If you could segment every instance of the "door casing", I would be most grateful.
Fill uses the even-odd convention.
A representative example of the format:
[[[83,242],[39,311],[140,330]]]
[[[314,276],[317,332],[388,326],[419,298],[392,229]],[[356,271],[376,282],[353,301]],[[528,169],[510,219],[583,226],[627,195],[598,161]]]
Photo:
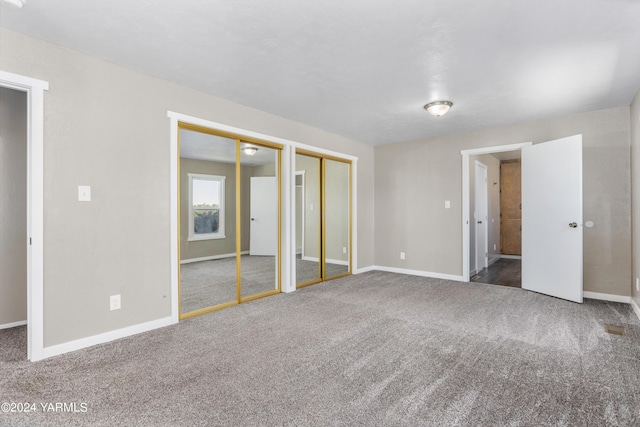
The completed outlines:
[[[27,235],[28,241],[27,249],[27,356],[30,361],[38,361],[47,357],[44,347],[44,91],[50,87],[48,82],[0,70],[0,86],[20,91],[27,93],[27,123],[28,128],[27,165]]]

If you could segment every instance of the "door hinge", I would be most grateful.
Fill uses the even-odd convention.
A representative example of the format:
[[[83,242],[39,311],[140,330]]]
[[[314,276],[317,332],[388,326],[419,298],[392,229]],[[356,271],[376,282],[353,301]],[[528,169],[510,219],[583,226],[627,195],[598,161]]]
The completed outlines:
[[[32,245],[32,239],[30,236],[29,241],[29,245]]]

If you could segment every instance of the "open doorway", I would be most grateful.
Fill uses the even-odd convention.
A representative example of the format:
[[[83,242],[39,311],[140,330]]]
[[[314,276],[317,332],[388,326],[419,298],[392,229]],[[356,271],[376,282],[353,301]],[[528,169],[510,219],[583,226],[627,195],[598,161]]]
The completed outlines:
[[[471,282],[499,285],[520,288],[522,283],[520,193],[520,174],[515,172],[515,165],[520,166],[521,148],[531,144],[514,144],[500,147],[472,150],[463,153],[466,170],[466,193],[468,197],[464,202],[468,226],[463,243],[468,254],[464,267],[467,280]]]
[[[4,202],[0,206],[0,251],[3,267],[0,271],[0,331],[3,342],[1,360],[27,357],[27,333],[26,329],[28,310],[27,296],[28,292],[27,211],[28,169],[27,165],[28,147],[28,98],[26,92],[0,86],[0,196]]]
[[[470,265],[471,282],[505,286],[517,288],[522,287],[522,206],[520,150],[483,154],[469,157],[475,162],[474,174],[469,173],[471,193],[470,205],[473,221],[472,226],[475,230],[471,238],[475,237],[475,264]]]
[[[522,284],[521,213],[521,150],[513,151],[483,154],[470,157],[474,165],[474,171],[470,171],[470,216],[473,220],[471,225],[475,232],[470,235],[472,250],[476,259],[470,259],[471,282],[499,285],[520,288]]]
[[[590,222],[583,224],[582,183],[582,135],[578,134],[535,144],[525,143],[466,150],[462,150],[462,190],[463,280],[470,281],[470,252],[473,248],[470,243],[473,221],[470,215],[471,208],[470,160],[472,156],[521,150],[522,240],[522,289],[528,290],[579,303],[583,302],[583,233],[582,226],[591,226]]]
[[[26,217],[26,232],[23,236],[23,243],[28,244],[26,253],[27,265],[27,352],[28,360],[37,361],[46,357],[44,346],[44,295],[44,187],[44,91],[48,89],[48,82],[0,70],[0,87],[9,89],[25,94],[26,98],[26,117],[27,139],[26,145],[27,153],[26,158],[27,164],[26,209],[20,213]],[[2,117],[8,117],[2,112]]]

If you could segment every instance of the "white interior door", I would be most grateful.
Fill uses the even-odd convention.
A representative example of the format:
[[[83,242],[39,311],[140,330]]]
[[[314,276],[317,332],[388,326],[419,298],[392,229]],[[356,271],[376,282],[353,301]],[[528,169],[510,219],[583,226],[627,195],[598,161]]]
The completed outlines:
[[[475,167],[475,211],[476,251],[476,272],[479,272],[488,266],[488,227],[487,229],[488,213],[487,186],[487,169],[485,165],[476,160]]]
[[[251,177],[250,204],[250,255],[271,256],[275,256],[277,251],[278,235],[278,198],[277,177]]]
[[[582,134],[534,145],[522,148],[522,288],[581,303],[583,299],[582,264],[583,260],[582,199]]]

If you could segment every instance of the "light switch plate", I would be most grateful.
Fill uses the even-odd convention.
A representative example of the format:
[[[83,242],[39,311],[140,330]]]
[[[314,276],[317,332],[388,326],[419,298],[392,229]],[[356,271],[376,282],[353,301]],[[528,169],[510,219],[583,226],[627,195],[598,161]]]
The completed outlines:
[[[85,202],[91,201],[91,187],[89,186],[79,185],[78,188],[78,200],[81,201],[87,201]]]
[[[449,200],[446,200],[445,203],[445,209],[450,209],[451,205]]]

